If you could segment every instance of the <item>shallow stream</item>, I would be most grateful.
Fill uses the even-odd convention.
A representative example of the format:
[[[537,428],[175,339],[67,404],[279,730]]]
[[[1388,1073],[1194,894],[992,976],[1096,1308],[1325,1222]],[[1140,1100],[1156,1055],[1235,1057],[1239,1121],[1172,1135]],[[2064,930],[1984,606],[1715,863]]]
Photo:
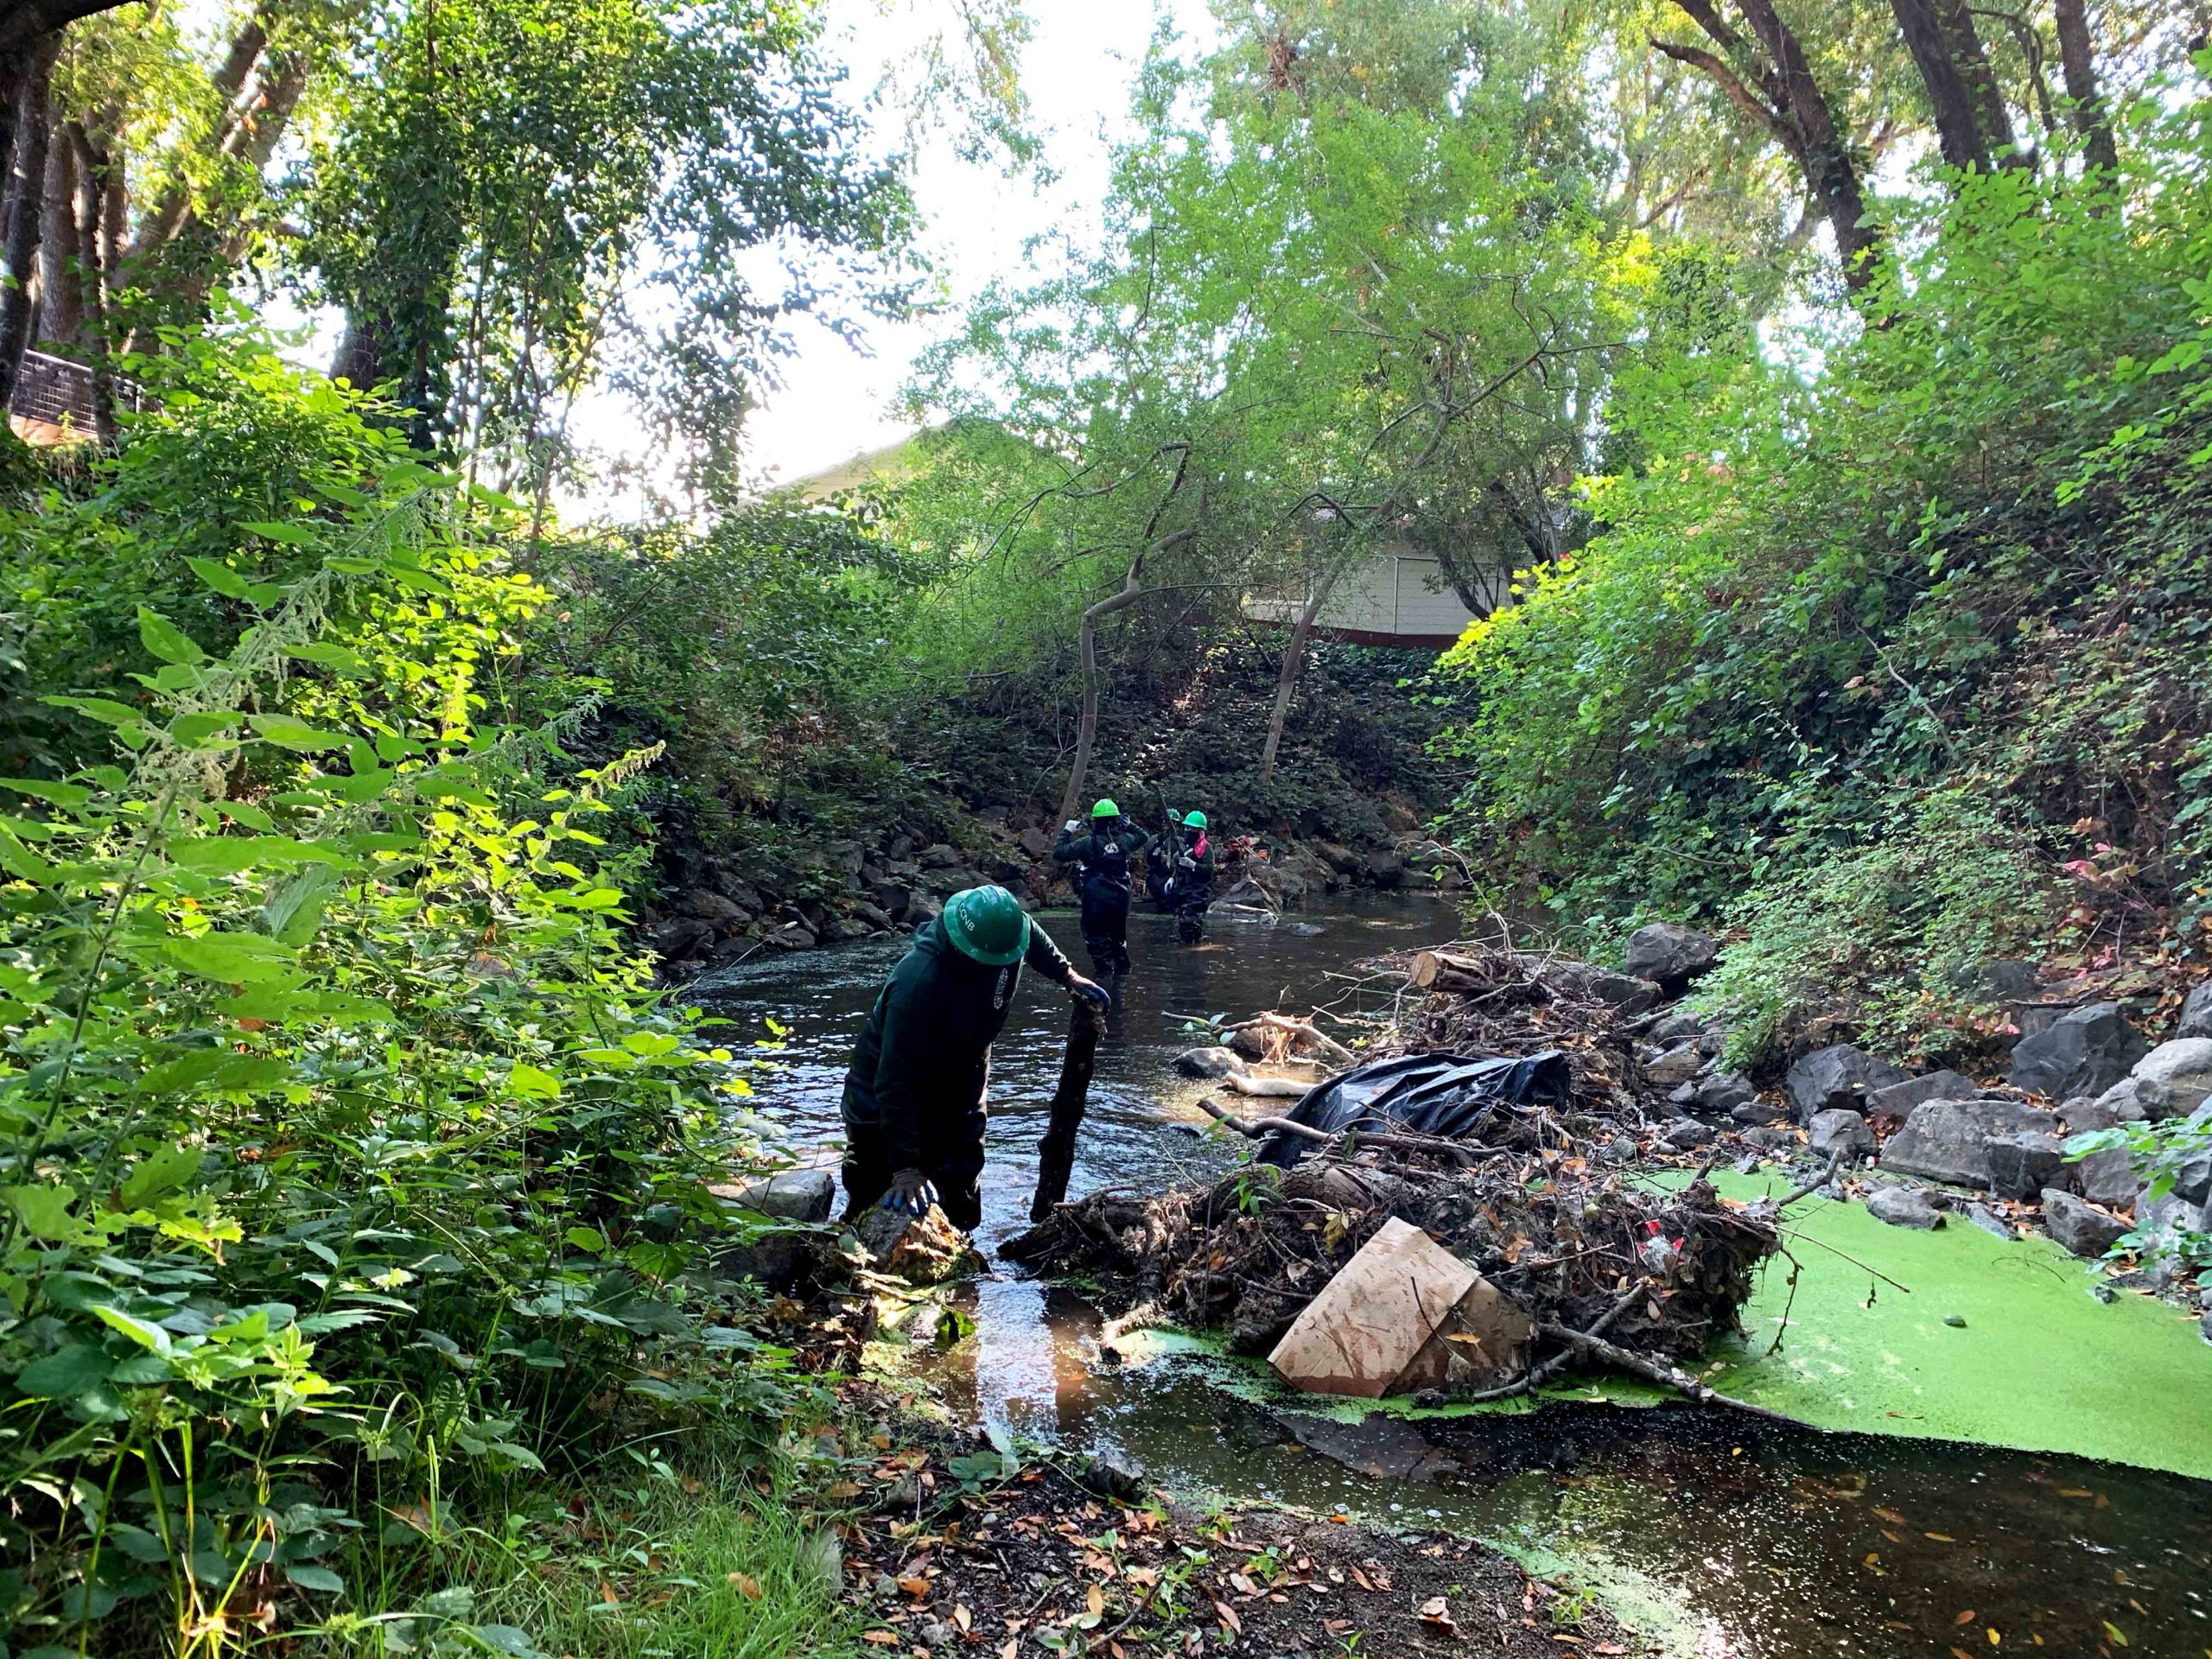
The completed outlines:
[[[1532,1414],[1350,1424],[1272,1386],[1262,1369],[1170,1337],[1129,1341],[1122,1363],[1100,1362],[1097,1313],[1077,1296],[996,1270],[964,1295],[976,1330],[934,1362],[954,1405],[1024,1436],[1133,1459],[1154,1481],[1190,1494],[1357,1515],[1379,1522],[1474,1535],[1603,1595],[1675,1652],[1700,1659],[2044,1652],[2212,1659],[2212,1482],[2081,1458],[1931,1440],[1783,1429],[1727,1414],[1564,1402]],[[1340,1000],[1388,1005],[1387,984],[1360,989],[1344,976],[1355,959],[1450,936],[1452,911],[1426,899],[1360,894],[1272,925],[1221,919],[1198,950],[1177,946],[1171,918],[1133,918],[1135,970],[1118,1030],[1103,1044],[1071,1192],[1110,1185],[1141,1192],[1205,1179],[1230,1161],[1230,1148],[1195,1136],[1202,1086],[1173,1073],[1187,1016]],[[837,1102],[849,1048],[901,944],[889,940],[743,964],[696,988],[699,1001],[763,1035],[770,1018],[787,1031],[758,1103],[800,1146],[820,1147],[837,1135]],[[1065,998],[1033,977],[995,1053],[982,1243],[986,1251],[1023,1225],[1065,1027]],[[2158,1357],[2194,1395],[2162,1420],[2212,1443],[2212,1371],[2167,1346]],[[1046,925],[1077,955],[1074,917],[1047,912]]]

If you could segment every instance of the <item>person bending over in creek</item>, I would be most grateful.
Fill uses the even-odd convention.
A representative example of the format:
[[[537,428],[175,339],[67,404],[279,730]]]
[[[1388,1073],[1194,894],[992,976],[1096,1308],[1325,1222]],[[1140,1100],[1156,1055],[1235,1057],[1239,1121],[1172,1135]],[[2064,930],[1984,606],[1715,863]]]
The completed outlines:
[[[1133,893],[1132,861],[1140,858],[1150,840],[1147,834],[1123,817],[1114,800],[1100,799],[1092,809],[1088,835],[1077,819],[1065,823],[1052,851],[1058,862],[1076,865],[1081,931],[1096,973],[1109,990],[1111,1007],[1118,1007],[1122,983],[1131,967],[1127,944],[1128,920]]]
[[[1172,897],[1178,920],[1178,938],[1184,944],[1198,944],[1203,938],[1205,916],[1211,902],[1215,862],[1205,813],[1193,810],[1185,814],[1179,829],[1172,878]]]
[[[957,893],[947,901],[942,918],[925,923],[876,999],[856,1046],[844,1085],[842,1115],[848,1147],[842,1170],[849,1223],[873,1205],[918,1217],[935,1202],[962,1230],[972,1230],[980,1222],[979,1177],[985,1163],[986,1096],[991,1046],[1008,1017],[1025,963],[1073,995],[1103,1007],[1109,996],[1101,986],[1076,972],[1067,958],[1007,890],[993,885]]]

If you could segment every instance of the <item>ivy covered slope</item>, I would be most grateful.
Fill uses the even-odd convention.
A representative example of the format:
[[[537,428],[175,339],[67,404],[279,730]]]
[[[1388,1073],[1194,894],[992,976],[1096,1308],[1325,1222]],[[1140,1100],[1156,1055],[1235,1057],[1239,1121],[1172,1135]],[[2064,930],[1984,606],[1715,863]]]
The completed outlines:
[[[651,753],[580,771],[563,753],[563,719],[512,724],[518,632],[545,596],[502,555],[512,506],[427,468],[345,392],[246,345],[193,345],[120,454],[0,506],[10,636],[0,888],[0,1456],[11,1502],[0,1526],[0,1601],[13,1653],[218,1653],[279,1633],[322,1651],[532,1651],[524,1630],[476,1610],[454,1550],[517,1570],[571,1469],[666,1476],[678,1437],[735,1478],[760,1463],[814,1389],[731,1320],[743,1306],[712,1271],[705,1244],[724,1224],[704,1182],[760,1154],[746,1132],[744,1064],[690,1020],[658,1008],[618,938],[625,898],[595,831]]]
[[[2208,448],[2211,108],[2171,99],[2133,112],[2119,169],[2080,179],[2013,168],[1951,177],[1942,199],[1898,208],[1891,263],[1849,315],[1793,337],[1741,322],[1726,268],[1688,249],[1664,264],[1651,351],[1625,379],[1613,417],[1630,463],[1598,486],[1599,533],[1579,555],[1526,580],[1521,604],[1473,630],[1447,664],[1477,707],[1448,741],[1472,779],[1456,811],[1497,877],[1601,938],[1655,916],[1718,918],[1745,933],[1713,988],[1749,1058],[1777,1053],[1821,1019],[1936,1051],[1962,1041],[1971,965],[2007,953],[2176,963],[2212,944],[2212,685],[2203,672],[2212,614],[2212,448]]]

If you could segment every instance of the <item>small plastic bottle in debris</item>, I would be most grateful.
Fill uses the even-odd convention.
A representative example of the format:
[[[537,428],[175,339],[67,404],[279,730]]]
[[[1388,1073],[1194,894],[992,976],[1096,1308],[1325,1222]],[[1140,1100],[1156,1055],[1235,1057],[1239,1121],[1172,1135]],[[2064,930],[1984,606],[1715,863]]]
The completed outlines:
[[[1667,1277],[1679,1259],[1683,1243],[1681,1239],[1668,1240],[1660,1223],[1656,1219],[1647,1221],[1644,1225],[1645,1236],[1638,1247],[1638,1255],[1649,1271],[1657,1277]]]

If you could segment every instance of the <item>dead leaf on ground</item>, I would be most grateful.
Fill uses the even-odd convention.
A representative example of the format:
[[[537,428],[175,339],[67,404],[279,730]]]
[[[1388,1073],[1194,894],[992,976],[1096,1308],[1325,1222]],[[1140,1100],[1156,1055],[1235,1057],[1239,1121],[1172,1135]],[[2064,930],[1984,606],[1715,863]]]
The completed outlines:
[[[1425,1601],[1419,1609],[1419,1617],[1423,1624],[1445,1634],[1457,1637],[1459,1632],[1456,1622],[1452,1616],[1446,1598],[1438,1595]]]

